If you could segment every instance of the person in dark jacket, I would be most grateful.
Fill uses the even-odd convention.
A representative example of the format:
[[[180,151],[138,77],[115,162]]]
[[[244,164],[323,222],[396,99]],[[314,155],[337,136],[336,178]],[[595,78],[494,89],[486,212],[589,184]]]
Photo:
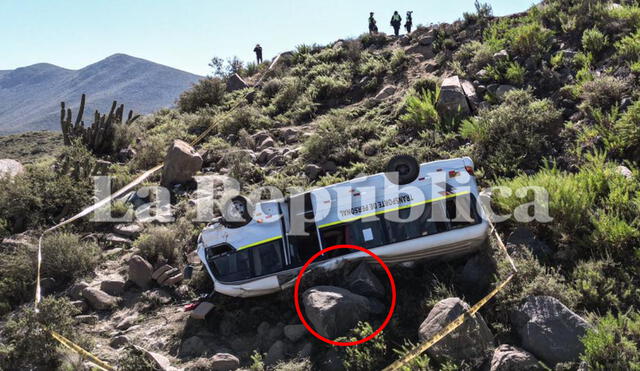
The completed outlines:
[[[256,44],[255,48],[252,50],[255,52],[257,61],[257,64],[261,64],[263,62],[262,51],[262,46],[261,48],[260,44]]]
[[[377,33],[378,31],[376,21],[374,18],[374,13],[370,11],[370,15],[368,20],[369,22],[369,33],[372,34]]]
[[[399,36],[399,31],[402,23],[402,19],[398,12],[396,11],[395,11],[391,19],[391,24],[394,29],[395,36]]]
[[[412,11],[407,11],[406,16],[405,29],[406,29],[408,34],[410,34],[412,29]]]

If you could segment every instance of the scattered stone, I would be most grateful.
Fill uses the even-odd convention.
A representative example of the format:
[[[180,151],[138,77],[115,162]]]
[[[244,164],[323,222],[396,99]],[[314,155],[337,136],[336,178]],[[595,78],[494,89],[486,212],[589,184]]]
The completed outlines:
[[[468,294],[474,301],[480,299],[490,286],[492,277],[495,275],[496,269],[494,262],[490,257],[483,253],[478,253],[466,261],[464,266],[458,276],[457,279],[464,291],[466,296]]]
[[[442,82],[440,94],[436,108],[442,117],[458,117],[460,118],[468,116],[471,112],[467,99],[459,79],[457,75],[447,78]]]
[[[177,371],[176,367],[171,366],[170,362],[168,358],[160,354],[146,350],[143,348],[134,345],[135,349],[136,349],[144,354],[146,358],[154,364],[156,370],[163,371]]]
[[[411,40],[409,36],[405,34],[400,37],[399,40],[400,45],[405,46],[409,45]]]
[[[476,93],[476,89],[473,84],[469,81],[465,80],[461,80],[461,85],[469,103],[471,108],[473,111],[477,111],[478,107],[480,103],[480,99]]]
[[[362,261],[356,268],[347,278],[347,289],[354,293],[367,297],[385,298],[385,288],[378,278],[372,271],[368,263]]]
[[[117,349],[122,347],[125,345],[129,344],[129,338],[125,335],[120,335],[113,338],[112,339],[109,344],[112,348]]]
[[[260,164],[265,164],[274,157],[277,153],[273,148],[265,148],[258,154],[257,161]]]
[[[200,320],[204,320],[207,314],[214,308],[214,304],[209,302],[202,302],[191,312],[190,317],[194,319]]]
[[[337,171],[337,166],[334,161],[329,160],[321,164],[321,166],[324,172],[329,173],[331,173]]]
[[[388,86],[383,87],[379,92],[374,98],[375,100],[380,101],[384,100],[388,98],[393,95],[396,91],[397,90],[395,86],[391,85],[386,85]]]
[[[230,371],[238,369],[240,365],[239,359],[233,355],[228,353],[216,353],[211,359],[210,365],[210,369],[216,371]]]
[[[165,159],[164,164],[161,184],[165,187],[169,188],[176,184],[181,184],[190,181],[197,172],[201,170],[203,162],[202,157],[197,153],[193,147],[181,140],[174,140],[173,145],[169,148],[168,153]]]
[[[166,287],[170,287],[174,286],[179,283],[183,280],[183,274],[179,271],[177,274],[166,279],[160,282],[160,284]]]
[[[117,298],[116,298],[97,288],[87,287],[82,292],[82,296],[89,302],[90,306],[96,310],[110,310],[116,307],[118,304]]]
[[[326,352],[324,357],[321,363],[321,370],[334,371],[343,371],[345,370],[342,359],[339,354],[335,349],[331,349]]]
[[[172,268],[164,272],[160,275],[158,277],[156,280],[158,283],[162,283],[163,282],[169,278],[179,273],[180,272],[178,268]]]
[[[285,359],[286,353],[286,346],[284,342],[278,340],[270,347],[267,353],[264,361],[266,365],[273,365],[280,361]]]
[[[152,273],[152,279],[157,280],[158,280],[160,276],[164,274],[164,273],[173,269],[175,269],[173,267],[167,264],[165,264],[161,266]]]
[[[506,85],[500,85],[497,89],[495,93],[496,97],[500,99],[503,99],[504,97],[509,91],[517,89],[513,86],[504,84]]]
[[[431,35],[426,35],[418,39],[418,44],[424,46],[431,46],[434,40],[434,37]]]
[[[236,73],[233,74],[233,75],[228,78],[227,85],[227,91],[231,92],[234,91],[248,88],[248,84]]]
[[[135,224],[118,224],[113,229],[114,233],[130,238],[137,238],[141,232],[142,232],[143,228],[141,225]]]
[[[263,150],[267,148],[271,148],[275,146],[275,141],[270,137],[268,137],[262,141],[259,147],[259,150]]]
[[[169,293],[162,289],[156,289],[146,293],[147,297],[151,300],[155,301],[161,304],[167,304],[171,303],[173,299]]]
[[[632,180],[633,178],[633,174],[631,170],[627,167],[621,165],[616,168],[616,172],[621,175],[628,179],[628,180]]]
[[[12,178],[25,172],[24,166],[19,162],[15,160],[11,159],[0,159],[0,179],[7,177]]]
[[[133,282],[139,287],[144,289],[148,288],[151,282],[152,278],[152,267],[150,263],[143,258],[138,255],[134,255],[129,261],[128,275],[129,279]]]
[[[310,180],[314,180],[318,178],[318,176],[322,173],[322,169],[320,166],[313,164],[307,164],[304,169],[305,174]]]
[[[91,325],[95,325],[98,321],[98,319],[99,319],[97,315],[77,315],[79,316],[75,316],[75,318],[78,323],[82,323]]]
[[[86,312],[89,309],[88,306],[87,302],[84,300],[73,300],[75,301],[71,301],[71,304],[82,313]]]
[[[202,354],[207,350],[206,345],[200,337],[196,336],[193,336],[186,339],[182,344],[180,350],[180,354],[184,356],[198,356]]]
[[[118,330],[123,331],[128,329],[132,327],[132,326],[137,320],[138,316],[136,315],[132,315],[124,318],[117,324],[115,328]]]
[[[633,103],[632,98],[628,97],[623,97],[620,104],[620,110],[624,112],[625,111],[626,111],[628,107],[630,107]]]
[[[108,246],[112,247],[119,246],[123,246],[128,247],[132,245],[132,241],[128,238],[112,233],[110,233],[105,236],[105,239]]]
[[[369,316],[369,302],[367,298],[353,293],[345,289],[331,286],[318,286],[307,290],[303,294],[303,302],[306,314],[316,331],[326,338],[333,339],[344,334],[348,331],[356,326],[359,321],[366,321]]]
[[[115,279],[111,280],[105,280],[100,283],[100,289],[110,295],[119,296],[123,294],[125,290],[125,281],[121,279]]]
[[[503,344],[496,348],[491,359],[490,371],[525,371],[544,370],[544,368],[539,364],[537,359],[530,353],[518,348],[505,344]]]
[[[84,282],[79,282],[74,284],[69,288],[68,293],[69,297],[75,300],[79,300],[83,299],[82,292],[85,288],[89,287],[88,283]]]
[[[507,51],[503,49],[504,50],[502,50],[498,52],[493,55],[493,59],[498,62],[501,61],[505,61],[509,59],[509,55]]]
[[[305,342],[300,351],[297,353],[298,357],[303,358],[307,358],[311,356],[312,354],[313,348],[313,344],[310,342]]]
[[[292,342],[295,343],[306,335],[307,331],[305,327],[304,326],[300,324],[295,324],[297,325],[289,325],[285,326],[283,330],[286,337],[288,339]]]
[[[493,335],[480,314],[476,313],[473,317],[469,318],[458,328],[427,350],[430,356],[439,359],[447,357],[455,361],[477,362],[484,359],[489,351],[493,349],[494,341]],[[467,303],[458,298],[448,298],[437,303],[419,327],[419,336],[422,341],[429,339],[470,308]]]
[[[584,350],[584,346],[580,340],[586,333],[590,326],[586,321],[576,314],[555,298],[548,296],[532,296],[527,298],[524,304],[512,314],[511,321],[522,342],[522,347],[543,361],[553,366],[558,363],[576,361]]]

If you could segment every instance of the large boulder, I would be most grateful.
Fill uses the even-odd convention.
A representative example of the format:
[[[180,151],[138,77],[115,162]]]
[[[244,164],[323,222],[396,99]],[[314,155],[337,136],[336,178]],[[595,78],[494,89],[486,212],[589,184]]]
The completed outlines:
[[[391,85],[386,85],[388,86],[383,87],[374,98],[377,101],[381,101],[386,99],[390,97],[395,93],[397,89],[395,86]]]
[[[82,296],[89,302],[90,306],[96,310],[110,310],[118,306],[118,301],[116,297],[112,296],[101,290],[97,288],[91,287],[86,287],[82,292]]]
[[[130,281],[134,282],[138,287],[145,289],[149,288],[149,286],[152,280],[153,269],[151,264],[143,258],[137,255],[133,255],[129,261],[128,272],[128,276]]]
[[[457,281],[464,291],[465,297],[470,298],[475,301],[478,300],[485,295],[491,283],[492,278],[496,272],[496,267],[494,261],[487,254],[479,253],[468,259],[456,278]]]
[[[111,279],[105,280],[100,283],[100,289],[110,295],[119,296],[123,294],[125,290],[125,281],[120,278]]]
[[[458,117],[467,117],[471,112],[465,93],[458,76],[451,76],[444,80],[441,85],[440,96],[437,103],[437,109],[440,115],[445,118]]]
[[[243,89],[248,88],[248,84],[236,73],[233,74],[233,75],[228,78],[227,85],[227,91],[231,92],[234,91]]]
[[[265,358],[265,365],[273,365],[285,359],[286,355],[286,344],[278,339],[270,346]]]
[[[193,147],[181,140],[175,140],[173,144],[169,149],[164,164],[161,184],[165,187],[170,187],[176,184],[184,183],[190,181],[197,172],[201,170],[203,162],[201,155],[197,153]]]
[[[11,178],[24,173],[25,169],[21,163],[15,160],[9,159],[0,159],[0,179],[7,177]]]
[[[235,356],[231,354],[227,353],[217,353],[211,358],[210,365],[210,369],[216,371],[230,371],[238,369],[240,365],[239,359]]]
[[[454,331],[427,350],[430,356],[437,359],[450,358],[456,361],[462,361],[480,363],[493,348],[494,344],[494,337],[481,315],[477,313],[468,319]],[[467,303],[458,298],[448,298],[437,303],[419,327],[419,334],[420,340],[425,341],[429,339],[465,312],[471,308]]]
[[[362,262],[358,266],[347,278],[347,288],[352,292],[367,297],[371,297],[384,298],[385,294],[385,288],[378,278],[373,273],[370,267],[366,262]]]
[[[584,350],[584,346],[580,340],[586,333],[590,326],[586,321],[576,314],[555,298],[548,296],[532,296],[527,298],[523,304],[517,310],[512,313],[511,321],[516,332],[521,338],[522,347],[540,359],[552,366],[558,363],[576,361]]]
[[[318,286],[307,290],[303,294],[303,302],[306,315],[312,323],[314,330],[326,338],[333,339],[343,335],[348,331],[356,326],[359,321],[366,321],[369,316],[369,302],[367,298],[353,293],[343,288],[331,286]]]
[[[530,353],[526,351],[507,344],[503,344],[496,348],[491,359],[490,371],[527,371],[544,370],[537,359]]]

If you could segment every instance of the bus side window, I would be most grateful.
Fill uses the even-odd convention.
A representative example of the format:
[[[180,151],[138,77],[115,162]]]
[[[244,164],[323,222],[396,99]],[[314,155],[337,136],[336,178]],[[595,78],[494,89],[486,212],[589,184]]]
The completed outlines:
[[[450,222],[450,229],[456,229],[479,223],[481,221],[477,211],[476,198],[471,194],[467,194],[447,199],[446,206],[446,215]]]
[[[354,244],[354,243],[348,223],[344,223],[333,226],[327,227],[321,229],[321,237],[324,248],[331,247],[337,245],[350,244]],[[344,255],[350,253],[349,249],[337,249],[324,254],[323,259],[332,258]]]
[[[284,269],[284,263],[282,245],[282,240],[279,240],[270,242],[251,248],[254,270],[254,275],[256,277],[278,272]]]
[[[428,203],[426,204],[398,210],[398,214],[394,215],[394,218],[389,217],[386,223],[390,238],[390,243],[400,242],[429,235],[435,234],[442,231],[444,223],[432,220],[432,212],[434,204]],[[410,221],[409,218],[416,217],[411,215],[419,212],[422,207],[422,212],[418,218]],[[440,205],[435,204],[437,208]]]

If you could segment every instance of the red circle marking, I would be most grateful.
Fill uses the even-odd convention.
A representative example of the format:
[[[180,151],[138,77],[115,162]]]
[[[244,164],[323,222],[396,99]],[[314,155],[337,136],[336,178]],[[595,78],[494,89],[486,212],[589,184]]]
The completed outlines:
[[[305,328],[313,335],[320,340],[335,346],[351,346],[361,344],[377,336],[387,325],[392,317],[396,302],[396,286],[392,275],[386,264],[376,255],[367,249],[354,245],[337,245],[321,250],[314,255],[304,264],[297,277],[294,290],[294,303],[297,314]],[[324,253],[343,248],[355,249],[364,252],[374,258],[384,269],[389,279],[392,293],[392,299],[389,311],[383,323],[378,329],[368,336],[360,340],[349,342],[339,342],[324,337],[315,331],[307,322],[302,314],[299,302],[299,288],[302,276],[311,263]]]

